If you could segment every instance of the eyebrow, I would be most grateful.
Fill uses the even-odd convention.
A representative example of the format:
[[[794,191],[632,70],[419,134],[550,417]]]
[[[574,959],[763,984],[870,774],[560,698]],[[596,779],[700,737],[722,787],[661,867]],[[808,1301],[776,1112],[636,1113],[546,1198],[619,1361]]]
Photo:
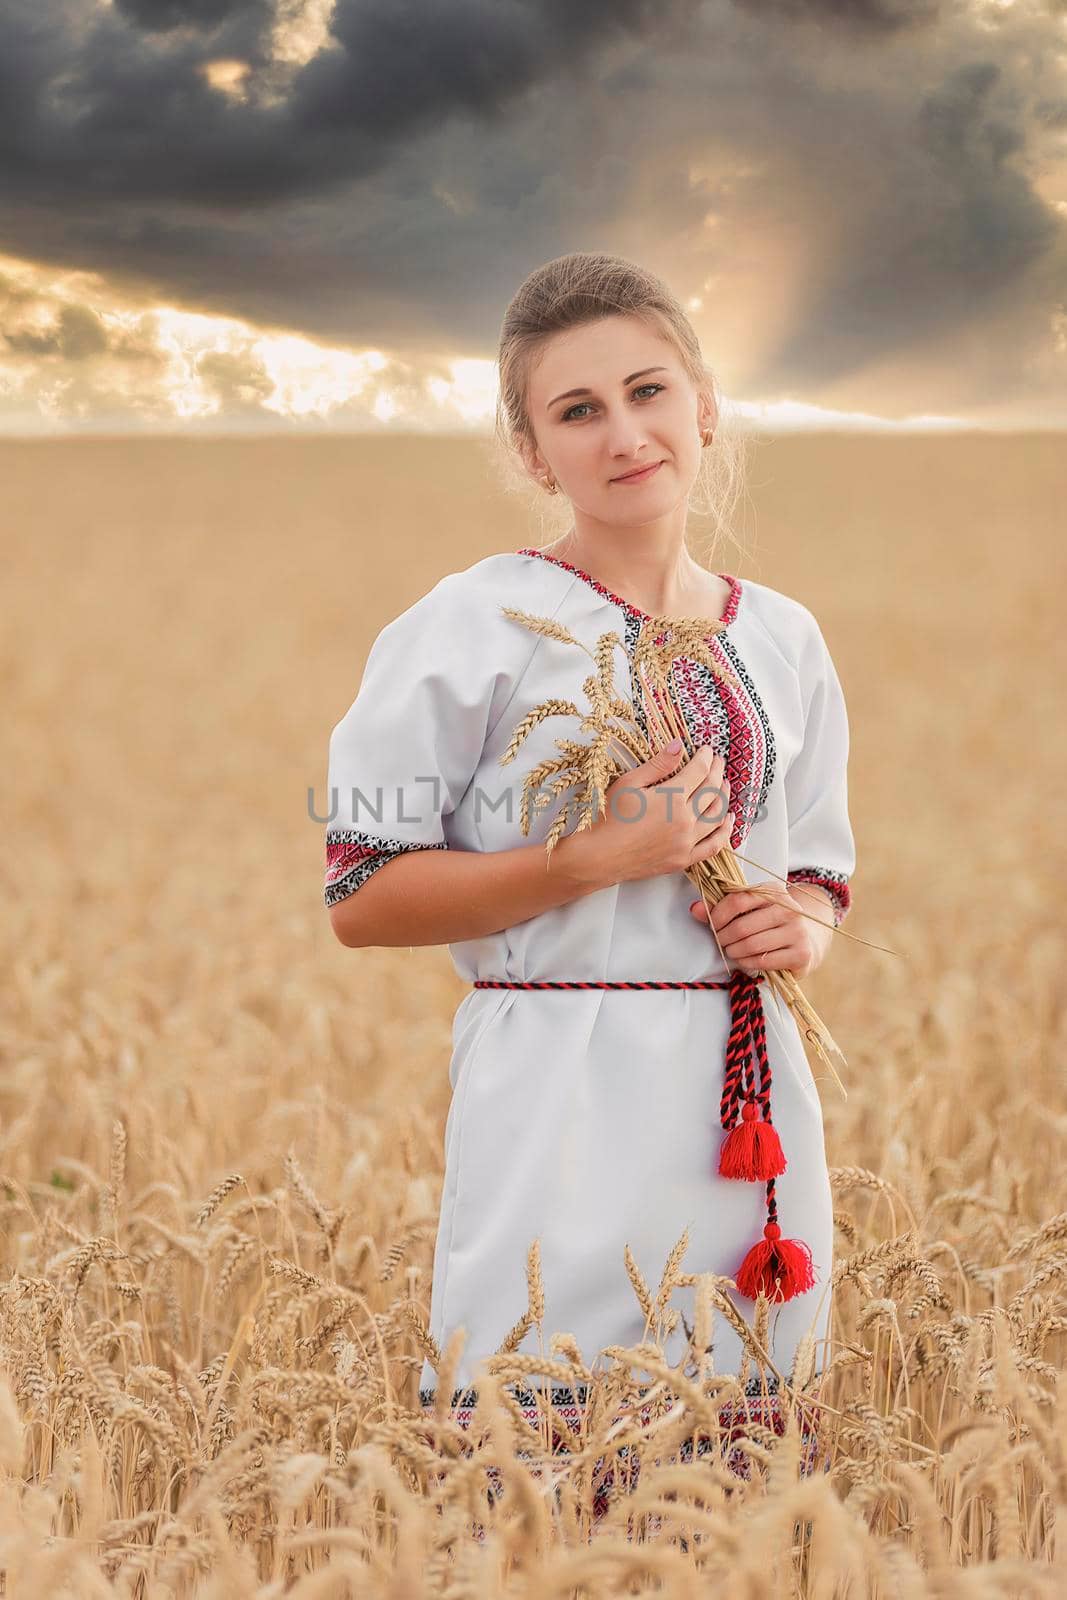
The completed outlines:
[[[592,394],[592,390],[588,388],[575,388],[559,395],[547,403],[546,409],[550,409],[560,401],[569,398]],[[623,388],[637,378],[653,372],[659,372],[669,370],[664,366],[652,366],[633,373],[626,377],[622,382]]]

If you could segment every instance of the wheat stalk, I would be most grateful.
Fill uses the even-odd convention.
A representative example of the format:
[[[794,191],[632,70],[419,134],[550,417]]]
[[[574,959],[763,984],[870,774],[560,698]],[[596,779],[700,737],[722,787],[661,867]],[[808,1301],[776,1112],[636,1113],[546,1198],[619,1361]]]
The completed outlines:
[[[504,614],[539,636],[581,648],[597,669],[582,682],[591,709],[583,714],[573,702],[552,698],[529,711],[516,727],[499,764],[510,764],[530,732],[551,715],[579,717],[580,727],[595,735],[586,745],[571,739],[556,739],[560,757],[544,760],[525,775],[520,803],[520,826],[524,837],[529,835],[531,808],[543,809],[568,788],[577,788],[578,794],[559,808],[545,839],[548,860],[576,811],[578,833],[606,813],[606,790],[614,778],[646,761],[676,737],[683,739],[684,761],[694,755],[687,726],[673,691],[672,667],[680,656],[704,665],[721,681],[740,685],[711,653],[710,642],[724,627],[701,618],[650,617],[636,643],[630,667],[644,722],[643,728],[633,701],[616,692],[613,669],[615,647],[626,649],[616,632],[599,635],[594,652],[555,620],[504,605]],[[794,1014],[801,1032],[847,1099],[847,1093],[834,1064],[834,1058],[846,1065],[844,1054],[791,971],[778,969],[763,973],[770,988]],[[697,862],[686,871],[708,909],[731,892],[745,891],[773,901],[771,890],[747,883],[739,861],[750,861],[727,845],[711,859]],[[844,931],[801,909],[800,914],[837,933]],[[784,883],[789,881],[767,868],[760,868]],[[546,794],[543,786],[550,777],[554,781]]]

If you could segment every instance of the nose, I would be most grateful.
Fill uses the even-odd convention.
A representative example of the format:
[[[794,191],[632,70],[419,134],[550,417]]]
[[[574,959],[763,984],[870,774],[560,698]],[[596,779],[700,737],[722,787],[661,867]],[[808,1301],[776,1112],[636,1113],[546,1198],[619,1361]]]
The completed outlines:
[[[613,416],[609,419],[608,446],[610,454],[622,464],[620,470],[626,470],[628,466],[633,466],[647,454],[647,433],[641,421],[632,412],[628,415],[624,412]]]

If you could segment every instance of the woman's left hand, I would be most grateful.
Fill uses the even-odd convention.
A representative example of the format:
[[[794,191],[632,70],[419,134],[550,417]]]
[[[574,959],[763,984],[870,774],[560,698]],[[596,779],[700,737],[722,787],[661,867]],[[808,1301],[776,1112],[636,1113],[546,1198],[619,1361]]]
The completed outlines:
[[[759,895],[748,889],[731,890],[711,908],[710,921],[723,953],[743,971],[751,975],[761,971],[788,970],[802,980],[820,964],[832,937],[832,926],[811,919],[819,914],[815,907],[801,902],[783,885],[771,880],[761,885]],[[708,910],[700,897],[689,905],[693,917],[708,925]],[[827,901],[827,917],[833,916]]]

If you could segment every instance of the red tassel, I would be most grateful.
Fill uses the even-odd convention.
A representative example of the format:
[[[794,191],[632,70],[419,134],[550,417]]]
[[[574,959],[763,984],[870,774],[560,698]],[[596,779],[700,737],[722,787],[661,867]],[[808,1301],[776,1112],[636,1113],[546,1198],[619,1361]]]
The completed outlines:
[[[723,1141],[720,1150],[718,1173],[726,1177],[748,1180],[767,1180],[786,1171],[786,1160],[776,1128],[764,1119],[757,1120],[758,1108],[754,1102],[746,1101],[742,1109],[743,1121],[731,1130]]]
[[[761,1290],[772,1300],[786,1301],[814,1286],[816,1279],[810,1248],[801,1240],[782,1239],[779,1224],[768,1221],[764,1229],[764,1238],[750,1249],[735,1277],[738,1291],[750,1299],[756,1299]]]

